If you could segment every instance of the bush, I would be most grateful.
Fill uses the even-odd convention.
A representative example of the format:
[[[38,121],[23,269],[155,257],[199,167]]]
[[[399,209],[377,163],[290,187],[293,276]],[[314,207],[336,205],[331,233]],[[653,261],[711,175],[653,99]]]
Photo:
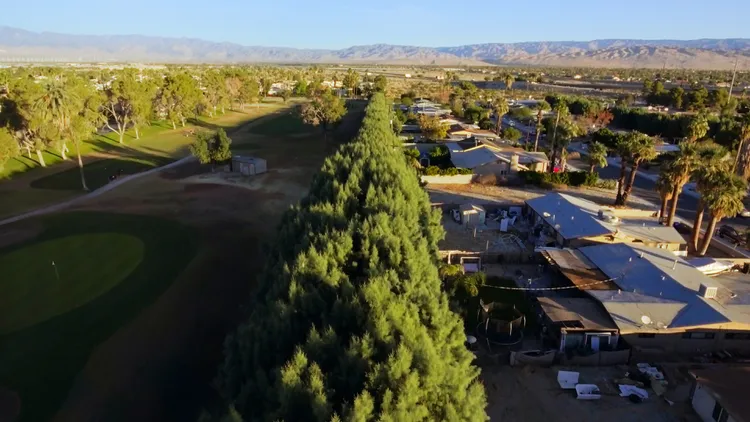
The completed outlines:
[[[597,182],[596,187],[609,190],[612,190],[616,189],[617,185],[617,180],[613,179],[602,179]]]
[[[437,166],[432,165],[427,167],[424,171],[424,175],[431,176],[449,176],[462,175],[473,174],[473,171],[470,169],[462,169],[454,167],[450,167],[443,169]]]
[[[529,171],[518,171],[519,177],[527,184],[544,187],[555,186],[596,186],[598,181],[598,176],[596,173],[592,174],[584,171],[549,173]]]
[[[478,184],[491,186],[498,185],[499,181],[497,175],[493,174],[485,174],[478,176],[478,177],[476,181]]]

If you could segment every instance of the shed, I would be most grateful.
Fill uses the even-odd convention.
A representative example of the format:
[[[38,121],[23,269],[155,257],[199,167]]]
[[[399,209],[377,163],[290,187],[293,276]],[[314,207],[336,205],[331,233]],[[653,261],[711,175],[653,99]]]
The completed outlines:
[[[254,175],[264,173],[267,171],[267,167],[266,160],[261,158],[235,155],[231,160],[231,171],[240,173],[244,175]]]
[[[482,206],[471,204],[462,204],[459,208],[461,219],[461,224],[472,225],[479,225],[485,223],[486,215],[486,210]]]

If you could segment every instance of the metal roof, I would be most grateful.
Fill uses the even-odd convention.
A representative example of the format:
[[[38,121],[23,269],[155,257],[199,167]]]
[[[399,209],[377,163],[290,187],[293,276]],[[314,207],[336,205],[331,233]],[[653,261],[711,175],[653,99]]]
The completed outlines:
[[[750,324],[750,284],[740,284],[747,289],[743,290],[735,285],[736,292],[727,290],[728,283],[716,278],[709,278],[686,261],[667,250],[629,243],[589,246],[578,249],[584,255],[609,277],[616,278],[615,283],[620,287],[621,291],[586,291],[601,302],[621,329],[651,331],[658,329],[688,327],[734,322]],[[701,284],[718,288],[719,292],[716,299],[707,299],[698,294]],[[644,323],[645,315],[650,323]],[[726,296],[732,300],[725,301]]]
[[[554,192],[543,196],[525,201],[527,204],[561,235],[566,239],[571,239],[609,234],[615,231],[598,218],[598,212],[602,207],[592,202],[556,192]]]
[[[554,192],[525,202],[540,215],[566,239],[572,239],[610,234],[628,237],[635,239],[652,241],[658,243],[685,243],[685,239],[673,227],[660,225],[656,219],[632,218],[624,217],[616,223],[610,223],[599,218],[598,214],[601,209],[606,212],[608,208],[590,201],[565,194]]]
[[[607,312],[602,309],[601,305],[594,300],[589,298],[540,297],[539,296],[538,301],[544,312],[548,316],[551,321],[558,323],[575,322],[579,322],[581,326],[578,330],[617,330],[617,327],[611,319]],[[575,330],[577,327],[565,327]]]

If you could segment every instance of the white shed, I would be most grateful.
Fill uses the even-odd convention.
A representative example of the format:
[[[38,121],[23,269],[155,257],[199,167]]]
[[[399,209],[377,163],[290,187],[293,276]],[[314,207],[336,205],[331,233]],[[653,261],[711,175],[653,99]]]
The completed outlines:
[[[257,157],[241,156],[237,155],[232,157],[231,164],[231,168],[232,172],[237,172],[246,175],[254,175],[264,173],[267,171],[267,167],[266,160]]]
[[[485,209],[481,206],[472,204],[463,204],[459,206],[459,211],[461,218],[461,223],[467,225],[477,225],[484,224],[486,217],[486,213]]]

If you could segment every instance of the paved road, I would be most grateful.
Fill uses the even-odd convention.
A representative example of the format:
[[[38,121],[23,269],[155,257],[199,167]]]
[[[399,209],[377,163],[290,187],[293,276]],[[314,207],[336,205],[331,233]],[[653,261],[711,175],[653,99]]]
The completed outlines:
[[[660,199],[655,189],[655,182],[645,177],[636,177],[635,186],[633,190],[633,194],[657,204],[660,204]],[[693,221],[698,201],[694,196],[683,193],[679,197],[677,214],[681,217],[689,221]],[[718,224],[730,224],[736,228],[744,230],[750,228],[750,219],[738,217],[740,218],[728,218],[724,219]],[[597,170],[601,178],[617,179],[619,176],[620,167],[610,164],[608,167]],[[708,216],[704,217],[704,227],[707,223]]]

